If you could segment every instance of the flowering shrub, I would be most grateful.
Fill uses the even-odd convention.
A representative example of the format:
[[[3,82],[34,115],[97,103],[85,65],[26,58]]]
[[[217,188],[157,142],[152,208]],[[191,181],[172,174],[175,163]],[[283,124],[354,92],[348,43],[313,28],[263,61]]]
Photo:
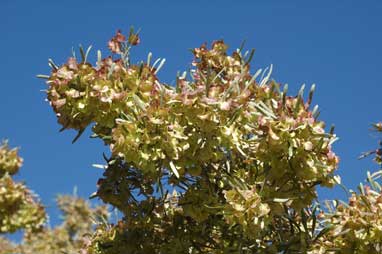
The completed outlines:
[[[18,156],[18,149],[9,149],[7,141],[3,141],[3,142],[0,147],[0,177],[4,176],[7,172],[10,176],[16,174],[21,166],[22,166],[23,160],[22,158]]]
[[[117,225],[105,225],[97,229],[87,253],[195,253],[199,252],[222,253],[226,250],[236,251],[241,249],[251,253],[265,253],[293,248],[309,249],[316,232],[302,236],[287,243],[293,237],[289,231],[302,226],[303,219],[316,196],[316,185],[331,187],[337,182],[334,173],[339,160],[330,147],[337,137],[331,132],[327,134],[324,130],[325,124],[317,119],[317,107],[311,108],[314,85],[310,90],[308,98],[303,98],[304,86],[295,97],[287,96],[287,88],[270,79],[271,69],[251,74],[250,68],[253,52],[244,52],[239,49],[228,55],[228,46],[222,41],[215,41],[209,49],[206,44],[194,49],[193,70],[178,76],[175,88],[157,79],[157,73],[165,61],[159,59],[151,64],[151,52],[146,61],[135,65],[130,62],[130,50],[140,42],[139,35],[132,30],[127,37],[119,31],[109,42],[109,48],[114,55],[102,59],[99,51],[97,64],[93,65],[86,60],[89,50],[85,53],[81,48],[82,60],[72,57],[61,67],[51,62],[52,71],[48,78],[47,96],[63,128],[78,130],[77,140],[86,127],[91,126],[94,137],[100,138],[110,147],[111,157],[106,159],[104,177],[98,181],[98,191],[93,195],[118,208],[125,216]]]
[[[49,227],[46,223],[47,218],[43,205],[39,203],[36,195],[23,184],[15,182],[11,176],[16,173],[22,165],[22,159],[18,154],[18,150],[9,148],[6,141],[0,147],[0,170],[1,174],[0,178],[0,254],[34,254],[79,253],[88,242],[89,235],[93,234],[94,223],[107,220],[108,216],[108,211],[106,206],[99,206],[92,208],[88,202],[75,196],[61,195],[57,197],[58,206],[63,215],[63,222],[59,225],[53,228]],[[6,233],[13,233],[19,230],[24,230],[21,243],[14,243],[1,236]]]
[[[333,253],[382,253],[382,190],[378,180],[382,175],[382,170],[367,175],[368,185],[361,184],[358,192],[351,191],[348,203],[335,200],[326,202],[326,207],[320,208],[317,198],[316,186],[330,187],[340,183],[340,178],[334,174],[340,161],[331,148],[336,139],[333,128],[326,132],[324,122],[318,120],[318,106],[311,107],[315,85],[304,98],[304,85],[296,96],[288,96],[287,85],[281,85],[270,78],[272,68],[251,73],[250,66],[254,51],[235,50],[230,54],[224,41],[216,41],[209,47],[205,44],[193,50],[192,70],[176,76],[176,86],[171,86],[158,79],[157,74],[166,60],[158,59],[152,63],[152,53],[145,60],[137,64],[130,63],[130,51],[141,42],[138,33],[131,30],[127,37],[120,31],[107,43],[112,55],[103,58],[99,50],[96,64],[87,62],[90,47],[86,52],[81,48],[81,60],[72,55],[65,64],[58,66],[50,59],[51,72],[47,79],[47,97],[63,129],[75,129],[78,133],[73,142],[89,127],[92,131],[92,137],[101,139],[111,150],[110,157],[104,156],[105,165],[94,165],[105,170],[97,183],[97,190],[90,198],[97,197],[119,210],[123,217],[115,223],[108,223],[108,212],[105,206],[91,207],[89,203],[77,197],[59,196],[57,202],[63,214],[63,222],[55,228],[43,227],[44,217],[43,209],[24,186],[13,182],[12,177],[23,163],[16,150],[10,150],[6,144],[0,147],[0,233],[13,232],[21,228],[27,229],[22,242],[17,244],[0,237],[0,254],[65,253],[98,254],[145,253],[305,253],[313,254]],[[375,155],[375,161],[381,165],[381,147],[360,156]],[[382,132],[382,122],[372,125],[376,131]],[[93,221],[98,225],[94,230]]]
[[[53,254],[60,253],[77,254],[81,253],[81,249],[89,243],[89,236],[93,231],[94,224],[108,218],[108,212],[106,206],[91,207],[89,203],[83,199],[75,196],[63,195],[59,195],[56,200],[59,208],[62,214],[62,223],[52,228],[48,227],[44,227],[41,231],[31,234],[26,234],[20,244],[14,249],[16,253],[25,254],[34,254],[38,253],[45,254]]]
[[[367,172],[367,185],[360,184],[359,188],[359,193],[352,191],[348,203],[335,201],[332,205],[328,205],[328,212],[320,216],[322,220],[331,230],[326,234],[317,250],[317,253],[339,253],[343,254],[350,253],[382,253],[382,189],[380,184],[377,180],[382,177],[382,171],[381,169],[373,173]],[[372,154],[376,155],[374,159],[377,164],[382,165],[381,154],[382,156],[382,143],[380,143],[380,147],[376,149],[361,155],[361,158]],[[378,123],[372,126],[376,132],[382,132],[382,123]]]
[[[7,142],[4,142],[0,147],[0,233],[14,232],[20,229],[35,230],[41,227],[45,220],[45,212],[43,206],[38,201],[35,195],[22,183],[15,183],[11,176],[17,173],[23,162],[22,158],[18,156],[18,149],[9,149]]]

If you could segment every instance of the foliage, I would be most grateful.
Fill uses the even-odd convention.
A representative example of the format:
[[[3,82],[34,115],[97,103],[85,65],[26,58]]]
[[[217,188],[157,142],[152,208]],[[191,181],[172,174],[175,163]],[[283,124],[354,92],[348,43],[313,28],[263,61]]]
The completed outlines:
[[[98,223],[97,221],[108,219],[108,213],[105,205],[92,208],[88,202],[81,198],[68,195],[60,195],[57,199],[58,205],[63,215],[63,220],[61,224],[53,228],[46,226],[37,231],[25,231],[21,243],[13,243],[9,241],[4,237],[0,237],[0,254],[8,254],[12,253],[25,254],[54,254],[58,253],[73,254],[81,253],[82,248],[88,244],[89,238],[93,231],[94,223]]]
[[[270,79],[271,69],[262,73],[263,77],[259,79],[260,72],[250,74],[250,64],[254,51],[243,53],[241,49],[227,55],[227,45],[222,41],[215,41],[209,50],[205,44],[193,50],[194,58],[189,81],[186,74],[178,75],[176,88],[161,82],[156,75],[164,61],[157,60],[151,65],[151,53],[146,61],[136,65],[130,63],[130,49],[139,42],[138,35],[132,30],[127,38],[118,31],[109,43],[109,47],[116,55],[102,59],[99,51],[96,66],[86,61],[88,52],[82,54],[82,61],[78,62],[73,55],[66,64],[58,67],[51,61],[52,72],[48,79],[47,95],[63,129],[76,129],[81,134],[87,126],[92,125],[93,137],[101,138],[111,149],[111,158],[107,158],[104,176],[98,183],[97,197],[121,210],[125,217],[117,225],[99,227],[88,249],[88,253],[228,253],[240,250],[250,253],[267,253],[294,249],[304,251],[312,247],[317,230],[303,231],[306,216],[314,214],[309,208],[317,196],[315,189],[317,185],[332,187],[336,181],[334,174],[339,160],[330,147],[337,137],[332,133],[324,133],[324,122],[317,120],[317,108],[310,110],[314,88],[310,91],[308,99],[303,99],[303,86],[296,97],[287,96],[287,88]]]
[[[92,208],[88,202],[81,198],[75,196],[63,195],[59,195],[57,198],[57,204],[63,215],[61,224],[53,228],[47,227],[36,233],[26,235],[21,243],[16,249],[19,254],[34,254],[38,253],[45,254],[51,254],[62,253],[71,254],[80,253],[81,250],[88,242],[89,235],[93,232],[93,224],[108,218],[108,212],[106,206],[99,206]]]
[[[39,202],[34,194],[22,183],[14,182],[11,176],[17,173],[22,164],[23,160],[18,155],[18,149],[9,149],[7,142],[4,142],[0,147],[0,233],[10,232],[14,232],[25,227],[26,230],[35,230],[41,227],[45,220],[45,212],[43,207]]]
[[[3,141],[2,145],[0,147],[0,177],[4,176],[7,172],[10,176],[16,174],[21,166],[22,166],[23,160],[22,158],[18,156],[18,149],[9,149],[7,141]]]
[[[350,253],[382,253],[382,189],[377,180],[382,177],[382,168],[374,173],[367,172],[367,180],[368,184],[364,186],[362,183],[358,186],[359,193],[352,191],[348,203],[335,201],[332,204],[328,203],[328,212],[322,215],[322,219],[331,229],[321,242],[320,253],[328,253],[324,251],[332,250],[332,253],[339,253],[343,254]],[[375,154],[374,161],[381,166],[382,162],[381,158],[382,152],[382,142],[380,142],[380,147],[364,154],[360,158],[373,154]],[[376,132],[382,132],[382,123],[378,123],[372,126]]]
[[[99,206],[92,208],[88,202],[81,198],[75,196],[61,195],[57,196],[57,204],[63,215],[61,224],[53,228],[46,225],[46,216],[44,207],[38,201],[36,195],[31,192],[24,184],[14,182],[11,176],[17,172],[22,164],[22,158],[18,156],[18,149],[9,149],[6,141],[0,148],[0,172],[3,172],[0,182],[0,233],[12,233],[18,230],[24,230],[22,241],[19,243],[13,243],[0,235],[0,254],[8,254],[12,253],[25,254],[48,254],[65,253],[70,254],[79,253],[84,245],[86,245],[88,236],[92,234],[94,223],[107,220],[108,216],[107,206]]]
[[[115,224],[107,223],[108,213],[105,206],[91,207],[87,201],[77,197],[59,195],[57,202],[63,214],[63,222],[55,228],[45,227],[39,219],[36,227],[33,220],[5,227],[0,233],[11,232],[21,228],[27,228],[22,243],[16,244],[0,237],[0,253],[44,254],[57,253],[103,254],[142,253],[307,253],[312,254],[335,253],[380,253],[382,249],[382,192],[378,180],[382,175],[382,170],[367,175],[368,185],[359,184],[359,192],[350,191],[349,203],[337,200],[327,201],[325,207],[319,203],[316,191],[317,186],[330,187],[340,183],[340,178],[335,173],[339,160],[331,148],[336,139],[333,128],[325,132],[325,124],[318,119],[318,106],[311,107],[315,85],[311,87],[308,96],[304,98],[304,85],[296,96],[287,95],[288,87],[270,79],[272,68],[251,73],[250,64],[255,50],[243,52],[243,47],[229,54],[227,45],[222,40],[213,42],[210,48],[206,44],[192,50],[194,57],[191,70],[177,75],[175,87],[160,81],[156,75],[166,61],[160,58],[152,63],[152,54],[138,64],[131,64],[130,50],[141,42],[139,36],[132,28],[127,37],[119,31],[107,44],[113,55],[102,59],[100,50],[95,66],[87,61],[90,47],[86,52],[80,47],[81,61],[73,54],[62,67],[49,60],[52,70],[49,76],[40,76],[47,79],[47,97],[63,129],[78,130],[74,143],[89,126],[92,130],[92,137],[101,139],[110,149],[111,156],[104,155],[105,165],[94,165],[105,171],[97,183],[98,190],[90,197],[97,197],[119,210],[124,217]],[[17,150],[10,150],[5,143],[0,150],[0,180],[11,183],[5,188],[0,188],[0,201],[12,193],[12,175],[18,171],[23,160],[17,156]],[[382,164],[382,142],[381,147],[361,155],[361,158],[374,154],[376,163]],[[9,207],[0,202],[0,216],[4,218],[11,216]],[[20,197],[21,202],[31,202],[28,189],[23,189],[28,195]],[[377,132],[382,132],[382,122],[372,126]],[[13,217],[25,219],[25,214]]]

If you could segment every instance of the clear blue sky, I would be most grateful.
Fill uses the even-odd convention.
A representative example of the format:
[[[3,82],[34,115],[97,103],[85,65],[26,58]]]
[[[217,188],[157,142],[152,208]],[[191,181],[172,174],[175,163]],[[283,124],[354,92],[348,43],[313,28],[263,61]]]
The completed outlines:
[[[76,185],[80,195],[86,197],[96,189],[96,182],[102,171],[91,167],[92,163],[102,163],[102,152],[108,150],[99,141],[88,139],[85,134],[75,145],[70,144],[75,132],[58,133],[59,125],[41,90],[47,88],[43,80],[36,79],[35,74],[49,74],[47,60],[50,56],[59,64],[65,62],[73,47],[81,43],[86,46],[92,44],[95,49],[106,50],[106,42],[119,28],[126,32],[131,25],[142,28],[140,45],[133,53],[133,60],[145,59],[148,52],[152,51],[155,57],[165,57],[167,61],[160,74],[161,80],[171,83],[177,70],[185,70],[190,64],[192,57],[188,50],[206,42],[222,38],[234,49],[246,38],[248,47],[256,48],[253,70],[274,64],[273,78],[282,83],[288,83],[292,93],[298,90],[301,84],[318,84],[314,102],[321,106],[321,119],[330,124],[334,123],[340,140],[335,146],[335,151],[341,158],[339,171],[345,184],[353,189],[363,179],[367,168],[377,168],[367,160],[360,161],[356,159],[360,153],[376,145],[377,139],[368,132],[369,124],[382,119],[382,87],[381,83],[382,57],[382,1],[171,1],[32,1],[0,0],[0,7],[0,118],[0,138],[9,138],[12,146],[20,146],[25,163],[18,178],[26,181],[48,207],[53,223],[57,222],[57,210],[52,208],[54,196],[58,193],[70,193]],[[344,197],[340,189],[330,191],[320,191],[321,196],[327,198]]]

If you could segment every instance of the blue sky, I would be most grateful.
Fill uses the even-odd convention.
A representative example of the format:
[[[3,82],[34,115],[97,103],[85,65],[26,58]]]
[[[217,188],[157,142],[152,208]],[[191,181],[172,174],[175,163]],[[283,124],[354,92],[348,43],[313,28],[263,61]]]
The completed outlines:
[[[292,94],[298,90],[302,83],[317,85],[314,101],[321,108],[321,119],[336,126],[336,132],[340,139],[333,148],[341,158],[339,172],[345,184],[353,189],[364,177],[367,169],[377,168],[368,160],[358,161],[357,157],[361,152],[376,146],[378,140],[367,131],[371,122],[382,121],[381,109],[382,86],[380,82],[382,51],[382,1],[300,1],[101,1],[34,1],[0,0],[0,97],[0,138],[9,138],[11,146],[20,146],[25,162],[18,178],[26,181],[48,207],[53,223],[57,222],[57,210],[53,208],[55,195],[59,193],[71,193],[77,185],[79,195],[86,197],[96,190],[96,182],[102,173],[100,169],[92,168],[92,163],[102,163],[102,152],[109,150],[100,142],[83,136],[75,145],[70,144],[76,133],[70,131],[59,133],[55,115],[45,100],[45,94],[39,90],[47,88],[43,80],[36,79],[34,75],[50,73],[46,60],[50,57],[60,64],[64,63],[73,48],[81,44],[106,51],[106,42],[118,28],[127,32],[131,25],[142,29],[140,46],[133,51],[133,61],[145,59],[150,50],[155,57],[165,57],[167,61],[160,73],[160,78],[167,83],[173,82],[177,71],[187,69],[192,59],[189,49],[217,39],[224,39],[234,50],[245,39],[247,48],[256,48],[253,70],[274,64],[273,78],[282,83],[288,83]],[[319,191],[322,198],[344,197],[343,192],[339,188],[329,191]]]

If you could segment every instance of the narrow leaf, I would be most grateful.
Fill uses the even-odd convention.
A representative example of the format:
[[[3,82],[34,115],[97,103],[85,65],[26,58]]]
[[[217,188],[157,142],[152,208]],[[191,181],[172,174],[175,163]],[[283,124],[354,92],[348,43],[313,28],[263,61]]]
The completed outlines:
[[[181,177],[180,176],[178,170],[177,170],[175,165],[174,165],[173,161],[169,161],[171,162],[169,164],[172,171],[177,178]]]
[[[72,143],[73,144],[79,139],[85,130],[85,128],[80,130],[79,129],[78,133],[73,140]]]
[[[154,73],[155,74],[157,74],[163,66],[166,60],[167,59],[162,59],[162,60],[159,65],[158,68],[157,67]]]
[[[150,52],[149,51],[147,58],[147,66],[151,66],[150,65],[152,57],[152,53]]]
[[[92,45],[90,45],[87,49],[85,54],[84,63],[86,63],[87,59],[88,56],[92,48]]]

